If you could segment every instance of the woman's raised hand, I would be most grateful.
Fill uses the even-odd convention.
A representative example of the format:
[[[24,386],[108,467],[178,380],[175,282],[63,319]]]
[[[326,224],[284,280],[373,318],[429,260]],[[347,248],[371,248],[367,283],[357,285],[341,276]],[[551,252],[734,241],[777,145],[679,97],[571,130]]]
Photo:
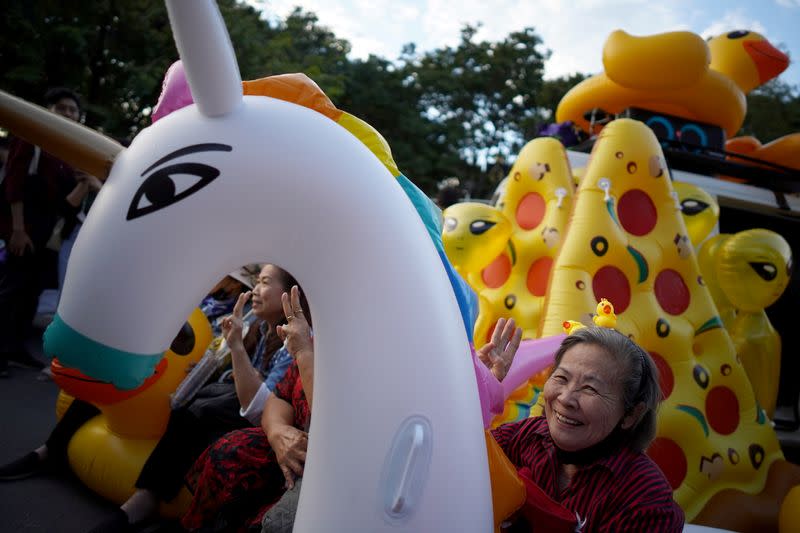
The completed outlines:
[[[296,359],[308,356],[313,357],[313,344],[310,326],[302,308],[300,302],[299,290],[296,285],[291,288],[291,297],[288,293],[283,293],[281,299],[284,312],[287,319],[287,325],[277,326],[277,332],[281,340],[285,342],[287,351]]]
[[[224,318],[221,323],[222,333],[229,348],[232,349],[239,348],[244,349],[243,340],[243,309],[245,304],[252,295],[252,291],[248,291],[240,294],[235,304],[231,315]]]
[[[519,347],[521,341],[522,333],[521,328],[517,328],[513,319],[499,318],[492,335],[491,341],[479,349],[476,353],[481,362],[485,364],[499,381],[502,381],[508,372],[515,354]]]

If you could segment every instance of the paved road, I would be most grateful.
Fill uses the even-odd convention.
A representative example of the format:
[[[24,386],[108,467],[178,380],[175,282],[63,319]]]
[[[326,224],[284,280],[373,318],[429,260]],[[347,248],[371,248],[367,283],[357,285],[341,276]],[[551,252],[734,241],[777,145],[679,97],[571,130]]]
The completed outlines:
[[[26,533],[33,532],[84,533],[107,516],[114,506],[106,502],[84,487],[77,479],[63,476],[43,475],[13,482],[0,482],[0,532]],[[38,371],[11,365],[11,378],[0,379],[0,464],[4,464],[29,452],[44,442],[55,422],[55,400],[59,390],[52,381],[40,381]],[[30,339],[29,348],[42,359],[40,339]]]

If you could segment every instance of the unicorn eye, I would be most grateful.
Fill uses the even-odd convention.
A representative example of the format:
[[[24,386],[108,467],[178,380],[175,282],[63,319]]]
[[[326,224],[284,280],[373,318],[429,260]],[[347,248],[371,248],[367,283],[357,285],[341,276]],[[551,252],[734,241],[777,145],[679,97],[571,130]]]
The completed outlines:
[[[458,224],[458,220],[456,218],[452,217],[445,217],[444,220],[444,230],[448,232],[455,230]]]
[[[489,221],[483,220],[476,220],[470,224],[470,230],[472,234],[478,235],[483,234],[497,223]]]
[[[179,201],[183,199],[204,187],[220,175],[220,171],[216,168],[202,163],[178,163],[160,169],[149,176],[140,186],[134,195],[127,214],[127,220],[131,220],[161,209]]]
[[[749,265],[760,277],[766,281],[771,281],[775,279],[777,275],[778,271],[775,265],[771,263],[763,262],[750,262]]]

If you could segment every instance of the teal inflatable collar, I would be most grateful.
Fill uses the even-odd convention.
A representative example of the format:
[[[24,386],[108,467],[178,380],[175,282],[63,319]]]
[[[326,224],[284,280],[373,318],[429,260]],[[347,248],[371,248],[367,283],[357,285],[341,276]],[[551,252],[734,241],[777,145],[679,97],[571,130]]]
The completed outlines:
[[[85,336],[67,324],[56,314],[44,334],[44,351],[48,356],[55,357],[65,366],[75,368],[95,379],[108,382],[123,390],[131,390],[142,384],[144,380],[153,374],[157,364],[163,356],[163,353],[151,354],[143,354],[123,351],[105,345]]]

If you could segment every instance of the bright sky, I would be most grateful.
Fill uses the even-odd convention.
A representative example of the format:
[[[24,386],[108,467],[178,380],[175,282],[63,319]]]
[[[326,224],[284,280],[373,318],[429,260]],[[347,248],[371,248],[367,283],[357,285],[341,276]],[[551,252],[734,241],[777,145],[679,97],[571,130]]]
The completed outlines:
[[[493,41],[531,25],[553,55],[546,63],[545,78],[551,78],[575,72],[596,73],[602,70],[601,53],[603,43],[610,32],[619,28],[635,35],[649,35],[666,31],[689,30],[706,37],[738,29],[754,30],[764,35],[775,45],[791,55],[792,64],[779,78],[800,88],[800,0],[617,0],[267,0],[249,0],[271,16],[285,17],[295,5],[317,14],[320,23],[351,43],[353,57],[366,57],[371,53],[394,61],[399,55],[403,44],[413,41],[422,52],[458,43],[461,25],[483,23],[477,38]]]

